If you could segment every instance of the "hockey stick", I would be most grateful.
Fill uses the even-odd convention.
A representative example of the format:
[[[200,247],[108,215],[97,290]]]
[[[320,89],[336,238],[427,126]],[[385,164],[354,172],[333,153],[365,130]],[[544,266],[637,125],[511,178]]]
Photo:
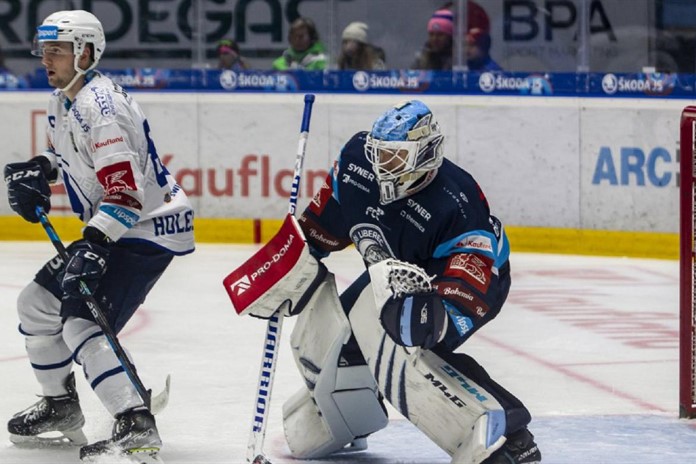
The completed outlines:
[[[249,439],[247,453],[247,461],[256,464],[272,464],[263,454],[263,444],[265,437],[268,413],[270,408],[271,396],[276,368],[283,321],[283,317],[278,310],[268,321],[258,380],[254,407],[252,428]],[[306,94],[304,98],[304,108],[294,172],[293,181],[290,196],[288,214],[295,215],[300,181],[308,137],[312,106],[316,96],[312,94]]]
[[[104,334],[120,363],[145,405],[152,414],[156,414],[166,407],[168,402],[170,383],[170,375],[167,376],[165,390],[152,398],[151,392],[145,388],[135,369],[115,335],[96,299],[84,282],[80,281],[80,290],[92,315]],[[41,206],[36,206],[36,214],[60,257],[66,265],[70,258],[66,249],[49,220],[47,215]]]

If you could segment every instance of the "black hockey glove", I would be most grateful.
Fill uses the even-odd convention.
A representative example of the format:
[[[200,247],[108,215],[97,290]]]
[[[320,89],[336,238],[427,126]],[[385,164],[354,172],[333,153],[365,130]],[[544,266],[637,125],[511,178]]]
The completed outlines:
[[[81,239],[71,244],[68,248],[69,258],[61,279],[61,286],[63,291],[67,294],[74,297],[80,297],[86,295],[82,286],[83,282],[92,296],[97,288],[102,277],[106,271],[109,251],[106,247],[107,241],[103,240],[98,244],[94,241],[87,239]],[[85,236],[90,236],[90,230],[98,230],[89,226],[85,230]],[[97,231],[101,236],[105,238],[101,232]]]
[[[47,214],[50,210],[50,189],[47,178],[48,174],[46,170],[50,171],[50,162],[44,157],[37,157],[27,162],[11,163],[6,165],[4,169],[4,175],[8,190],[8,197],[11,208],[26,220],[36,224],[39,220],[35,210],[37,206],[41,206]]]
[[[380,317],[380,322],[387,333],[398,345],[413,347],[417,346],[426,349],[432,348],[444,338],[448,324],[448,318],[441,297],[432,292],[399,296],[390,298],[383,306]]]

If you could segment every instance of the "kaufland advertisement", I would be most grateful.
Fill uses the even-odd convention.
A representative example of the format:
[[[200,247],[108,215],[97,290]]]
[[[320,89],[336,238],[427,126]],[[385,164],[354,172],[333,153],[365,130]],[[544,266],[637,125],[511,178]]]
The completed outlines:
[[[418,97],[431,106],[446,135],[445,154],[477,177],[498,216],[508,225],[632,231],[677,232],[678,215],[678,123],[683,101],[662,99],[632,99],[422,96]],[[193,200],[197,218],[283,218],[291,185],[303,106],[301,94],[160,94],[139,92],[136,96],[148,117],[159,157]],[[404,96],[318,95],[312,118],[300,194],[300,210],[319,189],[333,160],[347,139],[357,131],[369,129],[375,117]],[[0,157],[1,164],[23,160],[45,148],[45,106],[48,93],[0,93],[0,135],[4,144]],[[54,189],[52,214],[69,214],[67,198],[59,189]],[[0,215],[11,215],[5,189],[0,189]]]

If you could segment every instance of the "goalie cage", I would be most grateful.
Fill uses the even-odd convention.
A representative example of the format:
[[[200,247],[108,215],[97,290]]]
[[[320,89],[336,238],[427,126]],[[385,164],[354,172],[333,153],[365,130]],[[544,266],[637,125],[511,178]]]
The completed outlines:
[[[696,418],[696,275],[694,240],[694,232],[696,228],[696,186],[695,182],[696,172],[696,106],[688,106],[682,111],[680,129],[680,275],[679,279],[680,295],[679,299],[680,311],[679,413],[681,418]]]

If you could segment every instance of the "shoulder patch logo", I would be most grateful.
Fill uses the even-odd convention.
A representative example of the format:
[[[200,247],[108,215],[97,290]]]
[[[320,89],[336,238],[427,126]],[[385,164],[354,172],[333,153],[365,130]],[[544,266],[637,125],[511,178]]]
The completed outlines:
[[[132,170],[129,161],[123,161],[105,167],[97,172],[97,176],[107,195],[112,195],[116,193],[128,190],[137,190]]]
[[[349,234],[358,251],[366,262],[370,265],[395,256],[382,230],[378,226],[371,224],[357,224],[350,230]]]

